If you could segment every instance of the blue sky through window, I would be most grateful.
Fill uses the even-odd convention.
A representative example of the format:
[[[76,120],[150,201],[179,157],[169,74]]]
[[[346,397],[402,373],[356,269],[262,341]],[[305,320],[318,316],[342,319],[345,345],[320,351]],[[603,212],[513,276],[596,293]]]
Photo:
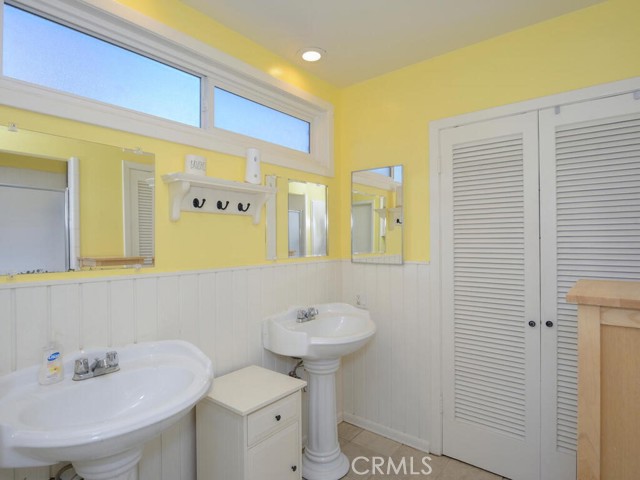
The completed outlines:
[[[200,128],[200,112],[201,78],[139,54],[56,23],[12,6],[4,4],[3,56],[3,75],[17,79],[160,117]]]
[[[307,153],[310,152],[310,123],[300,119],[219,88],[214,88],[214,123],[215,127],[230,131],[276,144]]]

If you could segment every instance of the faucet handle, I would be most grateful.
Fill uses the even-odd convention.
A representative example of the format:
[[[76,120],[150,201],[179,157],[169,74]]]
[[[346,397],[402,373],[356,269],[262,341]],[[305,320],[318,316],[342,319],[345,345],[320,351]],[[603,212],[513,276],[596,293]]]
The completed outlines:
[[[91,371],[95,373],[98,371],[106,369],[108,366],[106,357],[100,358],[96,357],[92,363],[90,367]]]
[[[84,357],[75,360],[74,369],[74,374],[77,375],[84,375],[90,372],[88,358]]]
[[[310,307],[308,311],[309,316],[313,317],[317,315],[318,315],[319,312],[317,308],[315,307]]]
[[[297,312],[297,320],[303,320],[308,318],[308,311],[306,311],[303,309],[299,309]]]
[[[118,353],[115,351],[111,351],[106,353],[106,359],[108,367],[115,367],[119,365],[119,360]]]

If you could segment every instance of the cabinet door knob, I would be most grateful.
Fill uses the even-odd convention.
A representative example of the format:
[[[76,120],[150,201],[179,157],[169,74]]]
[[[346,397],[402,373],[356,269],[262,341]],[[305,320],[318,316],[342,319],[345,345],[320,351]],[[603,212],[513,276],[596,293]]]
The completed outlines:
[[[532,320],[531,319],[528,323],[528,324],[530,327],[534,327],[536,326],[536,322]]]
[[[280,421],[281,419],[281,414],[280,416],[279,414],[275,416],[276,421]]]
[[[293,465],[295,466],[291,466],[292,471],[295,472],[297,470],[297,466]]]
[[[551,320],[547,320],[545,323],[546,326],[550,328],[551,326],[552,328],[554,324]]]

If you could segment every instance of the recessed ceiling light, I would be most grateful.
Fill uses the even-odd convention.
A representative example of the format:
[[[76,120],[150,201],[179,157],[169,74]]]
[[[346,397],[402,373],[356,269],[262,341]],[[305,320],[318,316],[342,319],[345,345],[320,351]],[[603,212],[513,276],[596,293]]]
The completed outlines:
[[[309,47],[303,49],[299,51],[300,56],[301,54],[302,59],[308,62],[315,62],[321,59],[326,52],[322,49],[314,47]]]

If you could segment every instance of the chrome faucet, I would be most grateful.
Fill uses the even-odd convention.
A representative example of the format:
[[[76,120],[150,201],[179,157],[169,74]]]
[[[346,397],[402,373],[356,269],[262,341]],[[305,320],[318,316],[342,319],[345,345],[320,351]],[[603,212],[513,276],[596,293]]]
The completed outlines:
[[[102,359],[96,357],[90,366],[87,356],[75,360],[73,380],[78,381],[104,375],[118,371],[120,368],[118,355],[116,351],[108,351]]]
[[[297,323],[301,323],[309,321],[314,320],[316,315],[319,313],[317,308],[313,307],[309,307],[307,310],[301,309],[300,308],[297,312]]]

